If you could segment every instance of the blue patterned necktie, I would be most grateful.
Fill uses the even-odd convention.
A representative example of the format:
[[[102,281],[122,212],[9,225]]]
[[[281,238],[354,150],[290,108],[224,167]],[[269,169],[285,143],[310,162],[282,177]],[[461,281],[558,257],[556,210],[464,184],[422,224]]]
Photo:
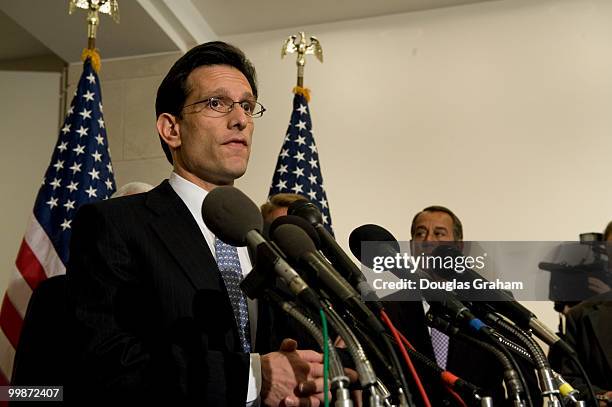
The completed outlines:
[[[446,369],[447,362],[448,352],[449,337],[444,333],[434,328],[431,328],[431,339],[434,352],[437,364],[443,369]]]
[[[245,296],[240,287],[240,283],[243,277],[236,247],[230,245],[215,237],[215,249],[218,267],[228,293],[237,324],[240,341],[244,352],[251,353],[249,319],[247,301]]]

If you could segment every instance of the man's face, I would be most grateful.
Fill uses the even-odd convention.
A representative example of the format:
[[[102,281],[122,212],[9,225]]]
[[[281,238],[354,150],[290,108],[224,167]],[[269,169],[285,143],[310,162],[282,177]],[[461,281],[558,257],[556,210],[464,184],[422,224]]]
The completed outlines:
[[[415,224],[415,231],[412,239],[417,242],[425,242],[456,241],[453,230],[453,221],[450,215],[444,212],[431,211],[426,211],[418,215]]]
[[[278,217],[285,216],[288,214],[288,207],[275,207],[269,214],[266,218],[265,221],[271,224],[274,220],[278,218]]]
[[[177,130],[180,135],[180,144],[175,151],[175,169],[179,175],[208,189],[220,185],[232,185],[234,181],[245,173],[250,153],[253,129],[253,119],[245,114],[244,110],[236,103],[231,112],[224,114],[212,111],[205,102],[183,108],[182,118],[177,120]],[[184,106],[213,97],[225,97],[234,101],[255,100],[249,81],[238,69],[225,65],[214,65],[196,68],[186,79],[189,91]]]

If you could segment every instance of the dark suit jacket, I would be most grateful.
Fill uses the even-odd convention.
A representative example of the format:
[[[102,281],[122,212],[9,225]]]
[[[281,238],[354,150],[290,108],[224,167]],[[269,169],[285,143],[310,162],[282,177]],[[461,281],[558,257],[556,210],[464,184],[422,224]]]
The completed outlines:
[[[502,369],[494,358],[480,349],[450,337],[447,363],[447,370],[464,379],[486,390],[498,401],[504,399],[504,391],[502,385]],[[406,337],[417,350],[435,362],[435,357],[430,335],[426,324],[423,305],[421,301],[385,301],[384,306],[387,313],[394,324]],[[442,386],[438,377],[435,377],[419,365],[417,361],[413,361],[433,406],[454,406],[458,404]],[[419,398],[419,394],[416,388],[411,391],[415,399]],[[408,372],[406,373],[409,383],[411,380]],[[474,401],[465,400],[468,405]]]
[[[566,340],[575,350],[592,383],[596,394],[612,390],[612,291],[586,301],[572,308],[569,312],[566,319]],[[576,368],[566,356],[561,355],[561,374],[575,387],[581,391],[584,395],[588,394],[586,384]]]
[[[250,355],[241,352],[237,329],[229,300],[214,258],[197,224],[186,206],[168,183],[164,182],[150,192],[86,205],[79,210],[73,225],[70,260],[67,272],[68,309],[76,321],[72,340],[73,372],[64,394],[67,400],[87,399],[89,403],[116,400],[168,402],[173,404],[226,405],[245,405]],[[258,318],[259,324],[255,351],[265,353],[276,347],[280,341],[269,328],[273,323],[267,307],[260,301]],[[197,296],[200,309],[194,313],[193,304]]]

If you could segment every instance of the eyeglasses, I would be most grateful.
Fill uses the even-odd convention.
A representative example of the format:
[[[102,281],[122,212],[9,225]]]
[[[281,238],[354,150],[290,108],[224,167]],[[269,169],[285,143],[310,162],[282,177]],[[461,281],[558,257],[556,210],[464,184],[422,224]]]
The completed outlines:
[[[212,97],[184,106],[183,109],[192,106],[203,104],[205,109],[211,110],[218,113],[222,113],[222,115],[217,115],[217,117],[221,117],[221,116],[231,112],[234,108],[234,104],[238,104],[242,108],[246,115],[253,118],[260,118],[266,110],[262,104],[254,100],[234,101],[226,97]]]

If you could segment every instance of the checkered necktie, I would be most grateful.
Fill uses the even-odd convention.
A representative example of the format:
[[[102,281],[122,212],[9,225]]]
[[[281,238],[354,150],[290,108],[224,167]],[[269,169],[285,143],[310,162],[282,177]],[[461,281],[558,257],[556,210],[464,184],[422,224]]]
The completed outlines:
[[[448,352],[449,337],[444,333],[432,327],[431,330],[431,339],[433,348],[437,363],[442,369],[446,369],[447,362]]]
[[[244,352],[251,353],[249,321],[248,310],[246,298],[240,287],[240,283],[243,277],[236,247],[230,245],[215,237],[215,248],[218,266],[227,291],[229,296],[237,324],[240,341]]]

